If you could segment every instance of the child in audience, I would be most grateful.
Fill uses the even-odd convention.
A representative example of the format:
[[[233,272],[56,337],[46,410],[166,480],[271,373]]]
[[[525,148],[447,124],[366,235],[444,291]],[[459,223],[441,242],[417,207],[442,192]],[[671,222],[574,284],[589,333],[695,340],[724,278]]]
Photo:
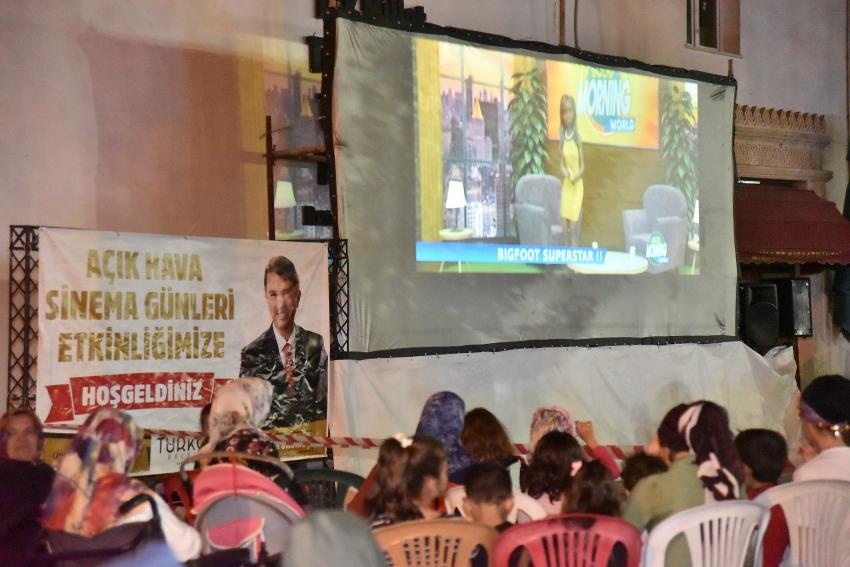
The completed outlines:
[[[763,492],[777,485],[780,476],[787,461],[788,451],[785,439],[778,433],[765,429],[748,429],[738,434],[734,442],[743,464],[744,478],[748,499],[753,500]],[[780,506],[774,506],[771,510],[771,518],[763,540],[764,567],[775,567],[780,565],[789,542],[789,535],[785,516]]]
[[[802,392],[799,409],[804,437],[815,455],[796,470],[793,477],[794,481],[815,480],[839,480],[850,481],[850,402],[850,380],[840,375],[825,375],[814,379]]]
[[[616,517],[621,515],[622,499],[622,491],[616,484],[609,470],[599,461],[592,461],[584,464],[572,480],[569,487],[565,492],[563,502],[563,514],[573,513],[594,514]],[[627,555],[625,546],[618,541],[614,546],[607,562],[607,567],[625,567],[627,563]],[[591,529],[596,520],[592,518],[573,518],[568,520],[586,530]],[[592,562],[589,557],[585,559],[588,564]]]
[[[486,409],[478,407],[466,413],[461,438],[461,443],[463,447],[476,463],[493,463],[508,469],[512,483],[519,484],[519,476],[520,462],[510,438],[503,425],[495,415]]]
[[[539,502],[548,515],[560,514],[563,504],[563,493],[569,486],[572,479],[584,464],[582,450],[576,439],[568,433],[557,431],[551,431],[541,437],[536,445],[524,478],[525,483],[524,492]]]
[[[642,479],[651,475],[667,471],[668,467],[660,457],[650,455],[645,452],[637,452],[625,460],[621,475],[623,487],[627,493],[631,492],[636,484]]]
[[[593,425],[591,421],[574,421],[571,415],[564,409],[558,406],[541,406],[533,414],[530,431],[529,454],[533,454],[537,444],[542,437],[551,431],[559,431],[567,433],[583,441],[591,455],[606,466],[614,478],[619,477],[620,471],[610,451],[605,447],[599,444],[595,436]],[[525,486],[524,476],[526,469],[521,470],[521,485]]]
[[[460,441],[465,415],[465,404],[457,394],[449,391],[441,391],[429,396],[423,407],[416,430],[416,434],[432,437],[441,443],[446,453],[450,482],[460,484],[467,468],[473,464],[472,459],[462,446]],[[365,504],[367,496],[371,493],[376,480],[377,465],[369,473],[357,493],[348,505],[347,510],[369,520],[370,516]]]
[[[725,409],[713,402],[701,401],[690,404],[679,404],[667,413],[657,431],[657,437],[650,446],[650,454],[656,452],[669,467],[668,471],[649,476],[638,482],[629,496],[623,516],[640,530],[651,530],[656,524],[670,515],[689,508],[716,501],[738,499],[742,469],[730,429]],[[687,545],[683,538],[677,537],[668,549],[666,565],[689,565]]]
[[[442,516],[439,507],[448,485],[448,465],[445,451],[439,442],[427,436],[417,436],[409,440],[399,434],[398,438],[389,438],[382,444],[376,469],[375,481],[366,500],[366,509],[370,517],[373,529],[399,522],[421,519],[434,519]]]
[[[610,473],[603,464],[598,461],[592,461],[584,464],[572,480],[563,498],[563,513],[585,513],[619,517],[621,513],[622,498],[621,493]]]
[[[492,463],[507,467],[518,461],[510,438],[503,425],[496,416],[486,409],[478,407],[468,412],[465,417],[461,438],[461,444],[470,456],[478,463]]]
[[[463,504],[466,515],[475,522],[487,525],[494,528],[501,533],[513,525],[507,520],[514,503],[511,481],[508,471],[504,467],[490,463],[481,463],[473,466],[467,472],[465,482],[466,497]]]

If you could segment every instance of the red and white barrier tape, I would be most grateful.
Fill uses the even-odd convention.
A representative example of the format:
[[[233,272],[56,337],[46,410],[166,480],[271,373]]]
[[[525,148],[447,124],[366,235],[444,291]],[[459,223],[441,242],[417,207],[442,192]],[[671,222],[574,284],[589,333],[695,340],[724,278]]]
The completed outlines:
[[[266,433],[275,440],[289,445],[296,444],[316,446],[349,448],[353,447],[366,448],[378,448],[383,442],[384,438],[365,438],[321,436],[293,433],[285,434],[271,430]],[[200,438],[203,434],[196,432],[177,431],[158,429],[146,429],[144,434],[162,437],[187,437]],[[625,459],[629,454],[643,450],[642,446],[638,445],[626,447],[608,445],[607,447],[617,459]],[[76,431],[79,426],[67,425],[51,425],[47,429],[56,430]],[[529,452],[527,445],[518,443],[514,445],[518,453],[524,455]]]

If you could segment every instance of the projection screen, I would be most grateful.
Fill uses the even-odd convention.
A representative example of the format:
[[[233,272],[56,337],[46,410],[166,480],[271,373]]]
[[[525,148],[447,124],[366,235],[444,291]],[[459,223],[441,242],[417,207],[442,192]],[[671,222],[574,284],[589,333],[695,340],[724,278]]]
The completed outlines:
[[[736,265],[732,219],[734,80],[593,55],[559,53],[551,47],[502,41],[477,44],[457,39],[458,30],[429,29],[429,33],[411,33],[339,17],[333,82],[334,153],[341,236],[350,242],[350,351],[471,346],[502,342],[664,337],[726,337],[735,335]]]

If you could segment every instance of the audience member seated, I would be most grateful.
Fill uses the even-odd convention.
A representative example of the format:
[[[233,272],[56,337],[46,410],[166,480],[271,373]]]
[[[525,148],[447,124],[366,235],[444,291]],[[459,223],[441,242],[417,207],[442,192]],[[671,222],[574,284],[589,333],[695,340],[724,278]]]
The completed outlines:
[[[803,435],[815,455],[796,470],[793,477],[794,481],[817,480],[839,480],[850,481],[850,402],[850,380],[840,375],[825,375],[814,379],[802,392],[800,403],[800,413]]]
[[[461,435],[464,429],[465,413],[465,405],[462,399],[453,392],[443,391],[433,395],[426,401],[416,429],[416,436],[427,436],[439,441],[445,451],[448,467],[448,476],[449,482],[455,485],[463,484],[465,472],[474,462],[472,458],[461,443]]]
[[[425,403],[416,430],[416,435],[427,435],[441,442],[447,455],[450,482],[454,484],[462,484],[466,469],[473,464],[473,460],[462,446],[460,440],[465,417],[465,405],[462,399],[454,392],[442,391],[431,395]],[[377,465],[369,473],[358,491],[349,504],[347,510],[368,520],[370,516],[366,508],[366,499],[376,481]]]
[[[91,414],[74,437],[70,448],[61,461],[53,486],[44,508],[43,523],[47,529],[92,537],[120,524],[150,521],[153,516],[148,503],[144,503],[122,516],[119,512],[120,505],[141,493],[149,494],[154,500],[167,544],[176,559],[184,562],[197,556],[201,549],[201,539],[196,531],[178,519],[163,500],[139,481],[127,476],[142,445],[143,432],[128,414],[105,406]]]
[[[605,466],[600,461],[592,461],[584,464],[572,480],[564,495],[562,513],[581,513],[596,514],[615,517],[620,517],[623,500],[622,492]]]
[[[583,451],[574,437],[568,433],[559,431],[550,431],[537,442],[524,478],[525,484],[523,491],[528,495],[539,502],[548,515],[560,514],[563,506],[563,492],[569,488],[572,479],[584,464],[583,457]]]
[[[335,566],[342,565],[349,567],[386,567],[387,563],[383,552],[374,540],[367,524],[360,517],[340,511],[321,510],[313,512],[295,524],[290,532],[289,543],[285,552],[283,564],[287,567]]]
[[[520,462],[510,438],[503,425],[496,416],[486,409],[478,407],[468,412],[465,417],[461,438],[461,443],[463,447],[476,463],[489,463],[496,464],[509,469],[512,482],[518,483]]]
[[[479,463],[471,467],[467,472],[465,482],[466,496],[463,505],[466,516],[475,522],[495,528],[498,532],[502,532],[514,525],[507,520],[514,503],[510,474],[504,467],[493,463]]]
[[[609,470],[599,461],[592,461],[583,465],[572,481],[564,496],[563,503],[563,514],[574,513],[595,514],[620,518],[623,499],[621,489],[615,482]],[[608,562],[609,567],[624,567],[627,563],[627,555],[625,546],[619,542],[615,544]],[[590,529],[596,520],[580,519],[574,518],[573,522],[579,522],[584,529]]]
[[[674,513],[696,506],[716,501],[738,499],[742,469],[733,441],[726,412],[721,406],[709,401],[701,401],[690,404],[680,404],[669,411],[658,428],[657,436],[648,450],[652,455],[655,451],[669,467],[668,471],[649,476],[638,482],[629,496],[623,516],[640,530],[650,530],[659,522]],[[687,545],[681,536],[674,540],[667,552],[667,565],[689,565]]]
[[[229,382],[216,391],[211,407],[209,421],[209,441],[201,448],[200,453],[209,453],[215,451],[238,452],[275,458],[280,457],[277,443],[259,428],[270,411],[273,389],[270,382],[258,378],[244,377]],[[273,479],[281,473],[280,469],[271,464],[248,460],[241,463]]]
[[[54,477],[54,470],[42,461],[42,451],[44,436],[42,423],[30,409],[15,409],[9,411],[0,418],[0,511],[0,557],[21,557],[38,543],[40,531],[39,517],[41,506],[48,496]]]
[[[399,436],[385,440],[381,447],[375,473],[375,481],[366,500],[366,506],[373,529],[404,521],[423,519],[434,519],[442,516],[438,502],[444,497],[448,483],[448,467],[446,453],[439,441],[427,436],[416,436],[412,439]]]
[[[738,434],[734,441],[743,465],[744,480],[748,499],[753,500],[763,492],[777,485],[788,458],[788,451],[786,441],[779,433],[765,429],[747,429]],[[789,534],[785,516],[780,506],[774,506],[771,510],[771,518],[763,540],[763,567],[776,567],[781,564],[786,550],[789,544]]]
[[[642,479],[651,475],[667,471],[668,467],[660,457],[647,454],[646,452],[637,452],[625,460],[621,475],[623,487],[627,493],[631,492],[636,484]]]
[[[611,453],[606,447],[600,445],[596,439],[592,421],[574,421],[571,415],[563,408],[556,406],[541,406],[535,412],[532,418],[530,432],[530,439],[528,448],[529,454],[533,454],[535,448],[539,440],[550,431],[558,431],[565,432],[584,441],[593,458],[602,462],[609,470],[614,478],[620,477],[620,470]],[[526,486],[523,477],[525,473],[525,466],[521,473],[521,485]]]

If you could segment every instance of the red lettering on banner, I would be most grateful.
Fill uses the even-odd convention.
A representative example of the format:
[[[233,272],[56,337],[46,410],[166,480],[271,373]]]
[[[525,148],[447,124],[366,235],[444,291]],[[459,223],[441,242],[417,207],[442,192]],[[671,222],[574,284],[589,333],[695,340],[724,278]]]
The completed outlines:
[[[216,389],[222,380],[214,380],[212,373],[139,373],[98,376],[71,377],[68,385],[57,385],[47,386],[48,392],[51,398],[52,406],[45,422],[49,423],[72,420],[77,415],[90,413],[102,406],[109,406],[123,410],[203,407],[211,400],[215,384]]]

